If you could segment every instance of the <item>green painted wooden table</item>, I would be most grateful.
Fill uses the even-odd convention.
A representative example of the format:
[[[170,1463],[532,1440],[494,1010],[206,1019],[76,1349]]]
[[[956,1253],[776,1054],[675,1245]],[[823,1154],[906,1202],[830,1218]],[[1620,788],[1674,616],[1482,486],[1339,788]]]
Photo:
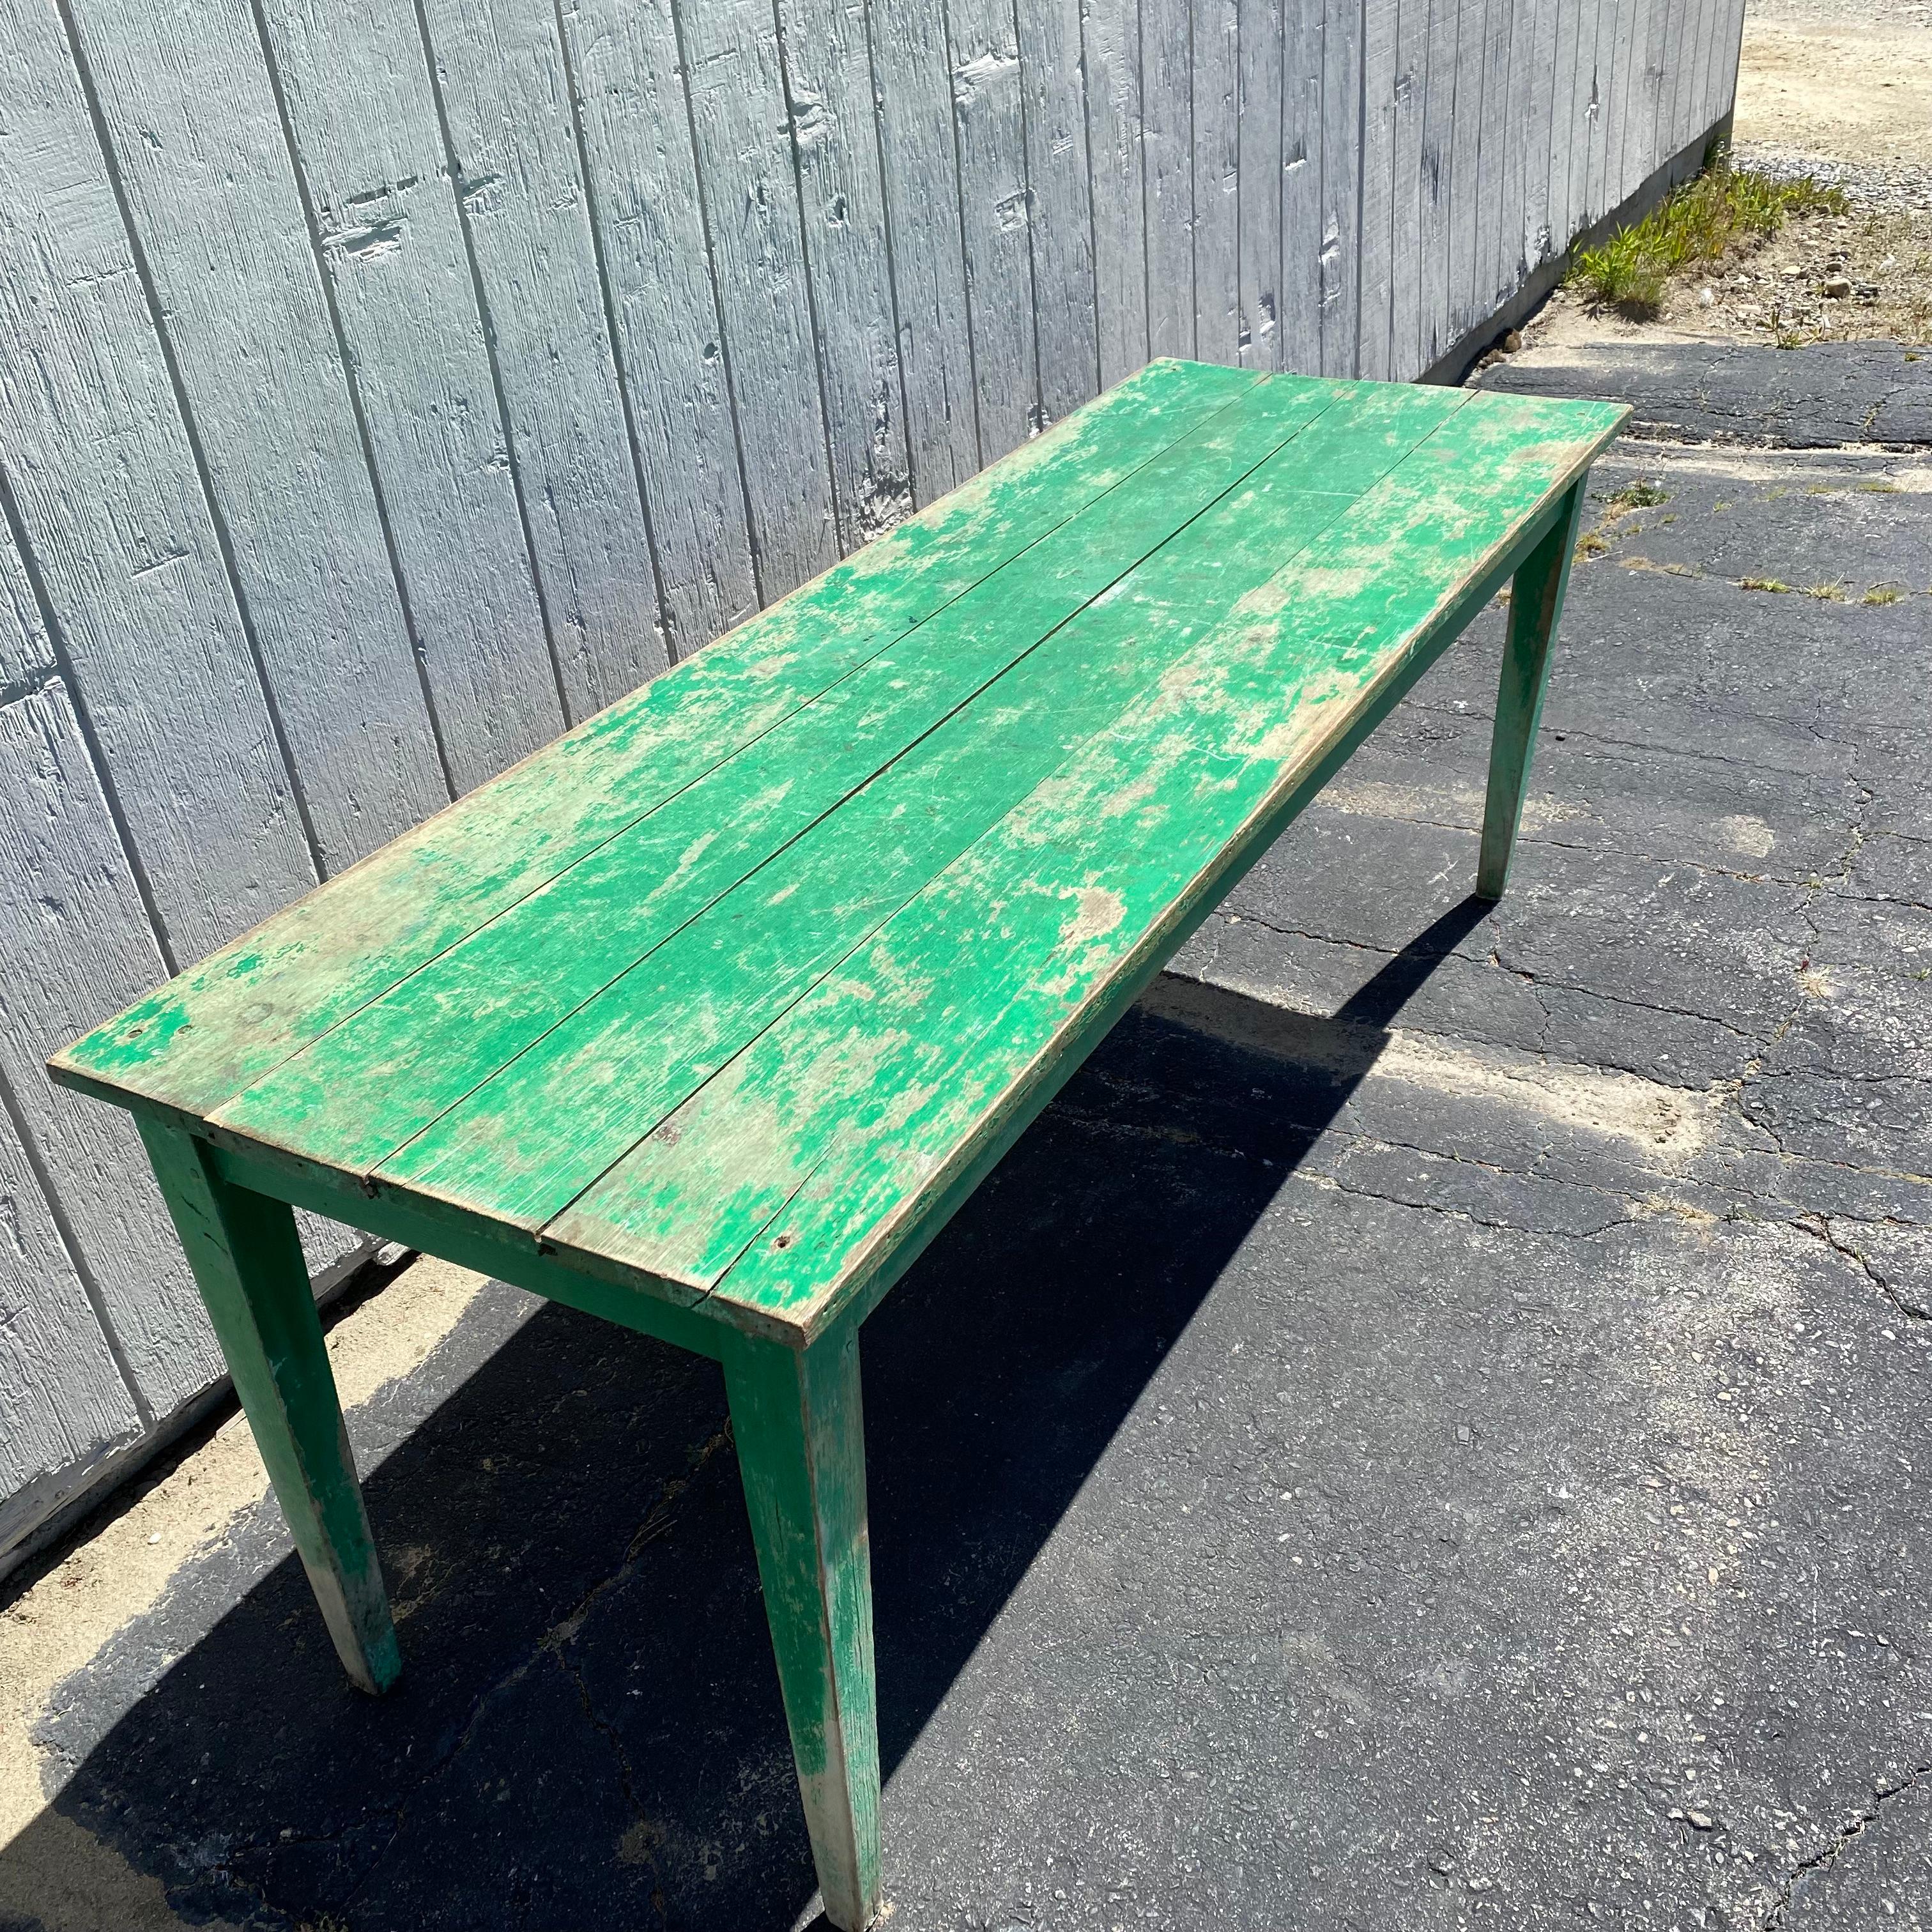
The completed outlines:
[[[721,1360],[826,1912],[842,1928],[866,1923],[878,1901],[878,1776],[857,1334],[864,1316],[1175,949],[1481,606],[1514,577],[1477,890],[1502,892],[1588,465],[1627,413],[1612,406],[1409,386],[1320,381],[1158,362],[860,554],[202,963],[56,1057],[53,1077],[134,1112],[328,1628],[352,1678],[380,1690],[398,1672],[398,1649],[290,1211],[300,1204]]]

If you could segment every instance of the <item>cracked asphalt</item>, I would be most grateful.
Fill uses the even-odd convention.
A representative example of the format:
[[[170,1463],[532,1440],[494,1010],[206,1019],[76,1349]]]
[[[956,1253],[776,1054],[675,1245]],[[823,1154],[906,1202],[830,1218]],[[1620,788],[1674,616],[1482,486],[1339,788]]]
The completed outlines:
[[[1511,891],[1495,909],[1469,902],[1501,614],[1490,612],[1229,900],[892,1294],[865,1331],[889,1897],[893,1931],[1202,1926],[1322,1932],[1932,1928],[1932,1552],[1925,1531],[1932,1300],[1931,465],[1925,451],[1684,446],[1652,431],[1606,458],[1572,590]],[[499,1285],[470,1285],[434,1345],[353,1408],[350,1423],[400,1613],[406,1677],[379,1703],[343,1683],[272,1504],[245,1496],[33,1705],[29,1727],[43,1804],[0,1856],[0,1925],[80,1932],[188,1923],[275,1929],[793,1928],[811,1923],[812,1880],[717,1371]],[[18,1586],[6,1618],[55,1622],[92,1588],[84,1541]],[[368,1334],[412,1293],[412,1269],[345,1319]],[[146,1548],[140,1499],[112,1534]]]

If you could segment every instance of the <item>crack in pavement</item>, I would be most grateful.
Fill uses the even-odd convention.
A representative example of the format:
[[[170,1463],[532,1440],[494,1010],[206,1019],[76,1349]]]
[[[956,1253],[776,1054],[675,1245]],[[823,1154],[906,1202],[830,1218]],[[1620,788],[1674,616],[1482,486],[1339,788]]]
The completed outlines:
[[[1813,1874],[1832,1866],[1849,1845],[1879,1819],[1886,1803],[1915,1789],[1932,1774],[1932,1762],[1917,1767],[1898,1784],[1876,1789],[1872,1805],[1840,1826],[1829,1842],[1818,1852],[1798,1863],[1784,1879],[1767,1916],[1761,1922],[1758,1932],[1780,1932],[1792,1904],[1796,1888]]]
[[[1842,1240],[1832,1232],[1830,1217],[1822,1212],[1814,1212],[1790,1220],[1789,1225],[1814,1236],[1839,1255],[1854,1262],[1904,1318],[1908,1321],[1932,1322],[1932,1308],[1918,1308],[1904,1300],[1890,1279],[1874,1266],[1861,1250]]]
[[[1775,1036],[1767,1041],[1719,1016],[1643,1000],[1543,976],[1530,970],[1506,963],[1496,947],[1481,957],[1454,946],[1437,956],[1436,964],[1453,958],[1473,967],[1492,966],[1533,988],[1564,992],[1640,1011],[1684,1018],[1714,1027],[1756,1047],[1775,1044]],[[1214,918],[1230,923],[1252,924],[1277,936],[1294,938],[1312,944],[1368,952],[1386,960],[1400,957],[1401,949],[1332,934],[1318,934],[1282,925],[1245,908],[1236,912],[1216,914]],[[1504,1044],[1472,1035],[1462,1035],[1473,1044]],[[1809,891],[1813,888],[1804,884],[1798,889]],[[1588,1066],[1592,1063],[1569,1063]]]

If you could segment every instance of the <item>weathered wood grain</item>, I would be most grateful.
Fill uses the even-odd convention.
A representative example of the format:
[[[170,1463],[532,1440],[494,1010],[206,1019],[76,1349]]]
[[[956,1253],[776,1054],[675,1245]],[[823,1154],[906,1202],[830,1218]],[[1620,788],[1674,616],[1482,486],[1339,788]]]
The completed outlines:
[[[1741,57],[1745,0],[1720,0],[1717,32],[1714,37],[1714,86],[1706,102],[1706,112],[1714,120],[1728,112],[1736,95]]]
[[[1357,367],[1364,376],[1388,380],[1392,374],[1392,346],[1396,100],[1396,43],[1400,0],[1366,0],[1362,10],[1364,108],[1358,266],[1360,291]]]
[[[1324,0],[1322,89],[1322,176],[1320,214],[1321,311],[1321,371],[1333,377],[1351,374],[1358,369],[1360,337],[1360,231],[1362,216],[1363,60],[1361,0]]]
[[[1090,722],[1123,676],[1148,675],[1144,644],[1098,662],[1073,618],[1091,600],[1134,578],[1145,558],[1325,409],[1330,398],[1311,386],[1273,385],[1243,394],[1112,493],[648,819],[410,978],[214,1114],[218,1124],[349,1171],[383,1176],[535,1226],[637,1136],[636,1117],[668,1109],[740,1042],[735,1031],[776,1010],[815,970],[950,859]],[[500,1122],[556,1120],[556,1132],[505,1136]],[[646,1040],[650,1071],[634,1064]]]
[[[1538,0],[1509,0],[1509,20],[1502,98],[1508,104],[1502,159],[1501,206],[1496,229],[1490,299],[1492,305],[1507,299],[1509,292],[1520,284],[1526,272],[1526,144],[1534,119],[1531,107],[1535,80],[1532,66],[1534,16]]]
[[[1241,298],[1240,272],[1240,54],[1239,0],[1192,0],[1193,227],[1192,286],[1196,310],[1196,353],[1202,360],[1232,365],[1241,361]]]
[[[1256,379],[1235,373],[1207,379],[1180,364],[1157,363],[951,496],[876,542],[790,599],[417,830],[259,931],[211,956],[56,1060],[56,1076],[84,1088],[146,1097],[194,1114],[209,1113],[242,1086],[676,795],[1128,478]]]
[[[722,330],[669,0],[580,0],[559,16],[586,168],[592,218],[597,232],[657,553],[671,656],[684,657],[748,614],[758,604],[746,492],[724,362]]]
[[[1586,227],[1596,218],[1591,211],[1599,205],[1601,183],[1602,109],[1604,68],[1616,22],[1616,0],[1596,0],[1580,34],[1579,67],[1576,88],[1577,114],[1576,145],[1572,160],[1573,220]]]
[[[46,685],[59,674],[52,639],[10,524],[0,527],[0,704],[9,703]]]
[[[1088,107],[1080,20],[1084,0],[1030,0],[1016,10],[1024,137],[1042,424],[1060,420],[1100,388],[1094,245],[1094,212],[1088,142]]]
[[[838,548],[843,555],[898,521],[911,507],[910,470],[869,46],[863,5],[825,7],[813,0],[782,0],[778,9],[787,118],[798,174],[798,191],[819,368],[825,401]]]
[[[1546,190],[1551,248],[1557,249],[1571,232],[1572,160],[1586,136],[1576,93],[1579,44],[1594,14],[1594,0],[1587,0],[1586,5],[1558,7],[1552,81],[1552,137],[1548,153]]]
[[[166,970],[62,680],[0,706],[0,933],[4,933],[5,992],[0,998],[0,1078],[10,1091],[16,1118],[59,1203],[74,1268],[89,1286],[111,1327],[134,1389],[151,1418],[168,1416],[220,1373],[219,1354],[166,1228],[166,1219],[127,1118],[49,1085],[45,1058],[104,1010],[127,1005]]]
[[[1427,96],[1431,0],[1399,0],[1394,84],[1394,160],[1390,283],[1390,337],[1388,374],[1395,380],[1413,377],[1427,367],[1429,358],[1423,353],[1422,228],[1425,175],[1423,158]]]
[[[73,1220],[99,1193],[103,1178],[128,1163],[123,1121],[68,1117],[74,1100],[50,1089],[43,1070],[49,1003],[58,1005],[92,960],[94,926],[105,932],[106,950],[147,940],[142,976],[150,976],[160,957],[54,666],[52,642],[20,554],[9,536],[0,531],[0,928],[7,969],[0,1007],[0,1219],[11,1241],[11,1265],[0,1268],[0,1550],[33,1529],[152,1419],[112,1336],[99,1283],[82,1278]],[[89,1173],[66,1164],[74,1139],[112,1150]],[[164,1372],[178,1380],[194,1370],[192,1348],[183,1366],[164,1360]]]
[[[471,274],[472,271],[423,48],[414,14],[373,0],[263,0],[259,15],[294,147],[301,156],[300,183],[359,398],[387,520],[453,786],[467,791],[556,735],[567,722],[530,549],[522,494]]]
[[[1508,225],[1504,200],[1508,157],[1515,130],[1508,87],[1516,0],[1486,0],[1484,35],[1480,56],[1481,110],[1476,182],[1475,254],[1470,308],[1465,327],[1471,327],[1492,308],[1503,275],[1504,239]]]
[[[1670,0],[1650,0],[1644,54],[1644,82],[1640,144],[1626,157],[1632,175],[1627,193],[1634,192],[1653,168],[1652,154],[1674,152],[1670,122],[1669,47],[1671,26]]]
[[[1280,314],[1282,240],[1282,194],[1283,106],[1284,0],[1239,0],[1240,93],[1238,215],[1240,316],[1239,352],[1243,365],[1269,370],[1281,368]]]
[[[272,1485],[340,1661],[357,1687],[373,1694],[389,1688],[400,1667],[397,1640],[294,1219],[286,1204],[235,1186],[221,1177],[206,1144],[181,1128],[144,1119],[140,1130]]]
[[[1151,350],[1288,367],[1414,372],[1487,317],[1516,278],[1719,118],[1733,85],[1739,14],[1726,0],[905,0],[677,8],[669,0],[438,0],[323,15],[310,0],[35,3],[0,16],[0,60],[10,76],[0,172],[0,698],[60,706],[58,766],[98,785],[45,835],[81,869],[84,956],[36,966],[102,1003],[122,998],[132,960],[195,958],[564,723],[587,718],[754,609],[754,522],[766,597],[915,502],[928,504]],[[784,654],[772,637],[717,674],[705,730],[764,729],[890,638],[867,576],[849,657],[820,629],[781,692],[758,670]],[[34,1146],[86,1274],[113,1240],[32,1081],[19,1081]],[[507,853],[434,849],[394,892],[452,880],[478,905],[552,876],[518,832]],[[538,766],[592,842],[630,821],[575,790],[590,760]],[[238,1009],[296,968],[242,950],[214,973]],[[34,810],[44,737],[19,739],[0,812]],[[626,710],[610,727],[642,764],[700,773]],[[154,1246],[151,1203],[115,1264],[134,1280]],[[124,1136],[87,1156],[133,1201]],[[793,224],[718,223],[758,203]]]
[[[1160,674],[1174,626],[1153,625],[1128,634],[1090,610],[1052,632],[801,837],[542,1038],[484,1085],[444,1078],[437,1056],[399,1070],[412,1089],[474,1090],[376,1170],[379,1180],[536,1230],[675,1108],[686,1096],[944,868],[1061,758]],[[254,1089],[218,1117],[221,1123],[336,1162],[368,1157],[360,1125],[328,1105],[328,1072],[308,1067],[313,1054],[289,1067],[274,1094]],[[1132,521],[1150,535],[1177,521],[1165,508],[1186,461],[1227,472],[1256,460],[1288,426],[1250,418],[1177,454],[1174,467],[1156,475]],[[1163,551],[1121,577],[1100,602],[1142,612],[1151,592],[1190,566]],[[1350,455],[1344,436],[1322,436],[1319,421],[1301,433],[1315,441],[1294,473],[1317,476],[1331,463],[1346,482]],[[1306,514],[1330,520],[1346,509],[1346,494],[1308,496]],[[1275,539],[1292,547],[1298,527],[1291,508],[1276,522]],[[506,1136],[500,1122],[554,1122],[542,1132]],[[482,1061],[499,1060],[526,1028],[490,1044]],[[572,900],[607,929],[594,892]],[[1097,581],[1099,572],[1064,584],[1068,602]],[[1440,403],[1414,412],[1419,418],[1441,414]],[[619,963],[635,950],[627,928]],[[1026,628],[1049,613],[1035,604]]]
[[[981,459],[967,290],[957,137],[942,0],[894,0],[888,5],[868,2],[874,86],[899,338],[897,344],[911,458],[913,501],[922,508],[963,482],[980,466]]]
[[[1466,334],[1474,310],[1478,173],[1484,128],[1481,107],[1484,74],[1481,54],[1488,0],[1457,0],[1454,10],[1453,58],[1456,76],[1453,91],[1454,122],[1450,153],[1451,172],[1447,206],[1448,226],[1445,347]]]
[[[1270,802],[1404,661],[1418,638],[1555,492],[1568,488],[1620,419],[1608,406],[1575,404],[1536,422],[1490,411],[1451,392],[1437,406],[1456,412],[1459,433],[1425,440],[1348,514],[1270,576],[1268,521],[1237,501],[1192,556],[1226,578],[1257,570],[1256,584],[1171,661],[1165,674],[805,1000],[801,1000],[547,1232],[561,1245],[628,1257],[661,1275],[713,1287],[714,1298],[810,1330],[909,1238],[952,1172],[1055,1064],[1055,1047],[1113,978],[1131,976],[1228,877],[1247,826],[1267,824]],[[1386,568],[1394,543],[1405,566]]]
[[[988,462],[1016,448],[1041,427],[1040,380],[1030,229],[1032,206],[1024,128],[1024,83],[1012,8],[1000,0],[952,0],[946,9],[976,410],[982,460]]]
[[[1608,143],[1606,168],[1606,190],[1610,205],[1614,206],[1626,191],[1630,151],[1634,145],[1634,111],[1640,96],[1642,80],[1642,39],[1646,28],[1650,0],[1622,0],[1620,30],[1612,58],[1607,118]]]
[[[1285,0],[1280,220],[1282,235],[1280,367],[1305,374],[1318,374],[1322,368],[1323,118],[1323,28],[1325,0]]]
[[[1708,123],[1705,113],[1715,38],[1715,20],[1723,0],[1697,0],[1688,28],[1686,90],[1688,98],[1686,142],[1702,131]]]
[[[575,110],[554,14],[510,0],[424,0],[418,16],[427,34],[451,172],[496,376],[568,724],[580,722],[665,668],[669,657],[636,437],[616,363],[614,322],[578,143]]]
[[[860,1932],[873,1921],[880,1892],[879,1770],[862,1401],[856,1324],[803,1353],[774,1342],[736,1340],[724,1358],[727,1392],[761,1582],[825,1913],[833,1926]]]
[[[1658,122],[1654,137],[1659,148],[1674,153],[1689,137],[1686,128],[1685,65],[1679,51],[1687,46],[1694,50],[1698,35],[1702,0],[1688,0],[1679,10],[1666,6],[1658,10],[1657,51],[1660,68]]]
[[[722,318],[724,360],[733,394],[760,601],[770,602],[817,574],[837,557],[824,399],[814,346],[813,298],[806,265],[797,178],[778,55],[777,23],[770,0],[711,0],[700,8],[674,8],[699,183]]]
[[[226,552],[268,680],[311,832],[325,868],[338,871],[448,801],[450,792],[385,518],[366,460],[359,402],[343,358],[269,72],[244,0],[137,10],[89,0],[73,11],[120,182],[140,232],[172,358],[228,538]],[[265,420],[302,424],[299,436],[265,440]]]
[[[1696,0],[1689,22],[1678,24],[1673,38],[1672,50],[1678,70],[1678,116],[1673,136],[1679,150],[1706,132],[1706,125],[1698,118],[1705,106],[1703,75],[1712,34],[1716,0]]]
[[[1623,164],[1623,86],[1630,54],[1626,41],[1636,0],[1598,0],[1601,22],[1596,52],[1596,124],[1590,132],[1590,200],[1592,202],[1592,220],[1598,220],[1617,205],[1617,184]]]
[[[32,558],[57,634],[50,640],[36,614],[28,681],[58,668],[79,689],[143,878],[175,958],[195,957],[308,888],[316,877],[269,709],[238,609],[167,366],[69,53],[51,9],[0,9],[0,68],[9,75],[8,139],[0,142],[0,318],[10,352],[0,358],[0,500],[12,536]]]
[[[1453,284],[1451,196],[1460,126],[1456,111],[1459,80],[1456,34],[1460,0],[1429,0],[1426,96],[1420,164],[1420,246],[1422,255],[1417,358],[1418,371],[1431,367],[1450,346],[1451,291]]]
[[[1706,56],[1705,117],[1708,123],[1721,117],[1734,99],[1736,64],[1741,53],[1744,0],[1710,0],[1712,26]]]
[[[1554,0],[1532,0],[1530,13],[1534,38],[1529,71],[1531,118],[1526,128],[1523,149],[1522,262],[1527,271],[1540,267],[1556,252],[1552,200],[1551,160],[1556,152],[1559,94],[1568,111],[1568,74],[1562,70],[1559,32],[1562,10]]]
[[[999,756],[1000,789],[976,788],[969,832],[988,836],[990,820],[1010,810],[1061,759],[1106,730],[1158,685],[1182,640],[1198,628],[1203,610],[1224,609],[1347,513],[1359,494],[1462,406],[1457,393],[1395,391],[1376,397],[1342,395],[1334,416],[1322,416],[1188,532],[1188,540],[1156,556],[1003,680],[980,731],[1006,730],[1024,703],[1020,686],[1030,678],[1040,689],[1031,704],[1051,724],[1023,759]],[[624,1163],[623,1173],[655,1173],[666,1160],[681,1172],[682,1156],[661,1154],[661,1147],[679,1148],[692,1122],[708,1120],[736,1090],[728,1072],[718,1094],[702,1094],[680,1112],[668,1106],[680,1087],[654,1082],[651,1102],[614,1123],[637,1140],[645,1127],[658,1126],[655,1140]],[[716,1270],[694,1266],[678,1244],[692,1232],[671,1201],[662,1222],[644,1213],[626,1222],[638,1259],[697,1288],[712,1286]],[[856,947],[895,915],[890,899],[871,906],[842,929],[815,919],[826,943],[810,980],[842,980]],[[601,1185],[545,1231],[561,1244],[590,1237],[607,1197]],[[592,1150],[592,1160],[548,1179],[553,1199],[564,1202],[622,1149],[619,1138]],[[725,1266],[748,1236],[734,1213],[706,1232],[712,1261]],[[767,1174],[737,1204],[749,1215],[776,1204]],[[487,1186],[494,1212],[510,1204],[478,1162],[467,1178],[469,1191]],[[1106,666],[1106,675],[1073,683],[1067,672],[1081,663]],[[908,873],[921,886],[950,861],[935,847],[942,862]],[[640,1014],[633,1038],[650,1037],[655,1016]],[[1310,482],[1334,482],[1334,492],[1310,490]],[[802,982],[787,997],[814,999]],[[951,809],[968,803],[940,791]],[[607,1038],[603,1051],[623,1050]]]
[[[1643,96],[1640,144],[1627,156],[1629,166],[1635,172],[1629,193],[1639,188],[1654,165],[1648,158],[1652,152],[1672,152],[1669,90],[1669,43],[1672,26],[1670,0],[1650,0],[1643,51]]]
[[[0,1433],[0,1549],[19,1543],[82,1488],[105,1462],[138,1441],[148,1421],[139,1412],[73,1264],[10,1111],[0,1108],[0,1209],[13,1250],[9,1266],[0,1269],[0,1330],[8,1345],[0,1351],[0,1411],[8,1419]]]
[[[1197,353],[1193,260],[1194,189],[1191,30],[1192,0],[1140,0],[1143,117],[1142,142],[1148,335],[1150,354],[1191,358]]]
[[[1108,387],[1148,360],[1150,355],[1148,248],[1142,66],[1142,8],[1139,0],[1090,0],[1082,21],[1084,63],[1086,68],[1100,382]]]
[[[878,1905],[880,1797],[857,1329],[879,1295],[1166,957],[1514,569],[1517,587],[1481,884],[1499,884],[1588,464],[1627,411],[1438,387],[1334,382],[1160,364],[866,551],[884,578],[848,564],[566,740],[636,804],[638,718],[704,710],[712,666],[792,682],[791,708],[591,847],[554,753],[533,759],[442,816],[510,855],[553,815],[574,860],[508,904],[464,942],[411,955],[395,994],[354,1004],[382,976],[357,949],[394,920],[379,858],[268,926],[230,963],[231,987],[279,958],[332,1028],[211,1114],[160,1094],[134,1106],[142,1138],[342,1664],[365,1690],[386,1689],[400,1667],[395,1635],[290,1207],[338,1208],[474,1258],[502,1252],[509,1276],[722,1360],[824,1913],[843,1932],[862,1932]],[[161,1018],[112,1025],[61,1058],[62,1079],[100,1085],[87,1063],[175,1058],[181,1040],[223,1019],[254,1054],[271,992],[227,1015],[188,976],[196,1021],[142,1048]],[[830,639],[853,620],[902,626],[885,649],[844,662]],[[301,940],[362,926],[332,973]],[[769,655],[746,665],[742,640],[764,632]]]

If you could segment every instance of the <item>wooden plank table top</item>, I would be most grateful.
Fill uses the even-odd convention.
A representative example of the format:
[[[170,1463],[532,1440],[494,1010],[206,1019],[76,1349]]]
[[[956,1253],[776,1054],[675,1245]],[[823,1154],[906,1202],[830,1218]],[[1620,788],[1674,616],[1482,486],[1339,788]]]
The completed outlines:
[[[1476,891],[1502,891],[1589,465],[1628,412],[1605,404],[1156,363],[793,595],[166,985],[55,1058],[53,1078],[133,1111],[339,1655],[359,1687],[386,1689],[400,1658],[291,1210],[308,1207],[719,1359],[826,1918],[856,1929],[880,1906],[879,1784],[857,1331],[872,1306],[1174,950],[1486,602],[1513,581]]]
[[[221,1144],[530,1242],[610,1282],[741,1324],[812,1335],[894,1262],[1071,1048],[1216,899],[1301,782],[1615,432],[1616,409],[1436,388],[1310,380],[1159,362],[908,524],[194,968],[56,1058],[56,1080],[189,1122]]]

